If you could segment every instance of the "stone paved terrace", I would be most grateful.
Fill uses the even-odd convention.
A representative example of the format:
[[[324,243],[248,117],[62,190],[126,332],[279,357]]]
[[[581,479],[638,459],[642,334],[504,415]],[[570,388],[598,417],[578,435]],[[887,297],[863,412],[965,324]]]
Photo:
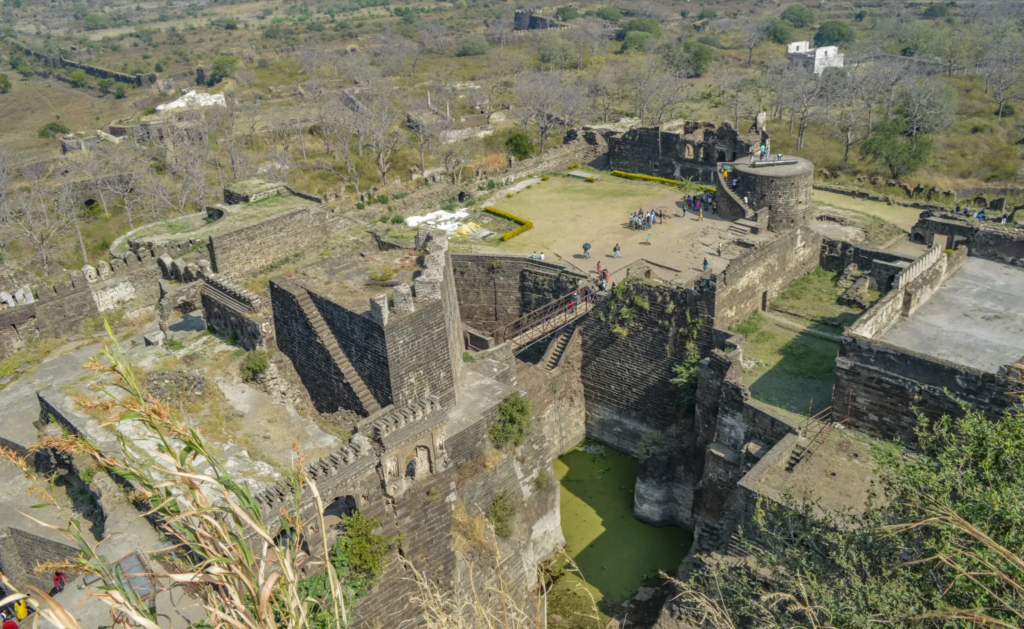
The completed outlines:
[[[369,299],[384,292],[390,296],[394,283],[406,283],[412,284],[414,276],[424,268],[418,263],[417,254],[412,250],[389,250],[343,255],[326,259],[296,271],[291,279],[311,291],[328,299],[353,313],[363,313],[369,311]]]
[[[251,202],[243,202],[232,205],[219,204],[215,207],[224,211],[223,216],[214,220],[205,212],[167,220],[143,226],[118,239],[116,248],[122,253],[128,251],[127,240],[160,242],[171,241],[177,242],[190,239],[201,241],[213,235],[230,231],[285,213],[304,208],[314,208],[320,205],[306,198],[285,192],[283,194],[275,195]],[[274,185],[264,184],[272,189]]]
[[[1003,365],[1015,362],[1024,356],[1024,270],[1005,264],[971,256],[953,275],[946,279],[933,296],[909,317],[903,318],[881,337],[881,341],[915,352],[993,373]]]
[[[840,512],[862,513],[870,494],[875,488],[878,477],[874,470],[873,450],[878,444],[869,437],[853,431],[837,427],[825,434],[810,456],[803,459],[790,471],[786,470],[793,447],[798,444],[806,446],[819,429],[817,424],[803,428],[808,436],[799,438],[795,435],[786,436],[744,479],[743,483],[761,495],[780,501],[788,496],[798,501],[817,502],[817,506]]]

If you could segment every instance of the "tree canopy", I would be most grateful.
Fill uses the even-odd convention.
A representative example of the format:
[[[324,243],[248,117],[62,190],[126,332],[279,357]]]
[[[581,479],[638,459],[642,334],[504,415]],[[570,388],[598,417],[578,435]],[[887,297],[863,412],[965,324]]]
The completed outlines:
[[[814,43],[816,47],[837,45],[838,46],[848,44],[856,41],[856,34],[850,25],[843,21],[837,20],[832,20],[821,24],[814,37]]]
[[[780,18],[795,28],[809,28],[814,24],[815,14],[811,8],[800,4],[789,5],[781,14]]]

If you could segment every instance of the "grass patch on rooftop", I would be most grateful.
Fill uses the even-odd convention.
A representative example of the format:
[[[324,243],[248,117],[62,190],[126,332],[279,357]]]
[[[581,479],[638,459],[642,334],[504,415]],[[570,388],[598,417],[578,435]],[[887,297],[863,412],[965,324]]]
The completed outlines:
[[[857,308],[840,305],[838,300],[844,290],[836,284],[840,273],[830,272],[818,266],[815,270],[798,279],[781,295],[772,301],[771,308],[799,316],[813,322],[842,327],[850,325],[863,311]]]
[[[816,336],[808,331],[799,332],[782,327],[760,312],[755,312],[749,319],[733,327],[733,331],[746,337],[742,347],[744,360],[754,362],[744,367],[741,382],[748,387],[756,400],[779,409],[794,417],[804,417],[810,406],[812,414],[830,405],[836,357],[839,349],[838,342]]]

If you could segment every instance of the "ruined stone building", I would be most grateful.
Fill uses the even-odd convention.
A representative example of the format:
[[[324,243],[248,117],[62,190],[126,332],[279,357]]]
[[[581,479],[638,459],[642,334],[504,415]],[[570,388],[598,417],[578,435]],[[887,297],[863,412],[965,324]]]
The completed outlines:
[[[357,510],[375,517],[387,535],[402,539],[401,555],[393,553],[381,582],[356,609],[355,626],[396,626],[419,616],[406,559],[434,583],[451,592],[479,591],[497,578],[487,553],[456,553],[456,512],[483,514],[498,495],[509,496],[518,507],[512,536],[498,539],[504,583],[519,596],[533,596],[537,564],[562,543],[558,484],[536,482],[552,470],[552,460],[588,437],[637,456],[649,432],[668,434],[671,442],[640,461],[633,513],[645,522],[683,526],[696,534],[692,552],[727,552],[731,532],[749,522],[758,499],[780,500],[796,491],[824,490],[835,505],[857,510],[873,477],[867,455],[826,436],[839,428],[879,439],[902,438],[912,446],[913,405],[928,415],[957,411],[945,389],[996,415],[1014,403],[1024,351],[1024,261],[1017,237],[925,211],[913,235],[933,247],[915,257],[822,236],[812,225],[813,163],[797,157],[750,163],[750,150],[768,140],[766,132],[738,133],[729,124],[686,123],[625,131],[582,130],[543,162],[527,163],[509,179],[590,161],[626,171],[716,184],[720,215],[765,237],[733,243],[743,251],[722,270],[673,284],[637,267],[621,292],[599,294],[551,328],[541,314],[587,285],[587,276],[573,268],[516,255],[454,254],[444,233],[421,230],[411,243],[378,237],[340,255],[323,245],[355,222],[287,184],[254,180],[235,183],[182,234],[147,225],[114,242],[112,262],[89,267],[33,300],[0,291],[0,351],[32,330],[66,336],[86,314],[160,306],[163,315],[203,308],[204,321],[245,349],[276,348],[282,370],[295,373],[288,396],[304,398],[321,415],[352,429],[347,441],[334,441],[304,469],[324,499],[327,526],[336,528],[339,516]],[[756,400],[741,382],[744,339],[731,330],[818,266],[840,273],[854,265],[881,298],[842,334],[830,413],[800,420]],[[38,391],[38,416],[4,418],[1,443],[26,452],[48,424],[95,440],[100,449],[120,446],[58,386]],[[523,446],[495,452],[488,434],[502,403],[517,392],[529,399],[534,419]],[[670,379],[693,346],[701,356],[693,416],[679,413]],[[255,493],[271,526],[281,526],[280,507],[291,505],[292,485],[272,478],[254,481]],[[28,553],[27,531],[8,533],[0,521],[0,568]],[[279,266],[300,250],[322,250],[316,260],[284,274]],[[622,334],[610,324],[625,301],[642,304]],[[247,279],[269,276],[268,291],[258,295],[241,287]],[[301,511],[316,528],[315,503],[304,494]],[[999,317],[999,325],[974,326],[979,317]],[[246,474],[260,466],[238,455]],[[827,462],[844,462],[833,476]]]

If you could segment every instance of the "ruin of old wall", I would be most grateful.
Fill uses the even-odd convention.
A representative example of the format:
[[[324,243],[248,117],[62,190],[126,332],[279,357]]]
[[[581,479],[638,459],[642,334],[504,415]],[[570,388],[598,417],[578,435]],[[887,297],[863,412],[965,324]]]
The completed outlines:
[[[859,269],[866,271],[871,270],[874,261],[878,260],[891,263],[909,262],[913,260],[913,256],[870,247],[842,240],[825,237],[823,238],[819,264],[824,269],[833,272],[841,272],[851,264],[856,264]]]
[[[156,305],[159,295],[158,281],[162,276],[161,268],[154,259],[129,253],[122,258],[112,258],[109,269],[100,264],[102,271],[90,282],[82,272],[69,272],[66,281],[59,281],[52,287],[37,287],[36,324],[40,335],[50,337],[73,337],[79,333],[83,322],[104,312],[119,309],[129,313]]]
[[[49,570],[41,570],[37,573],[36,568],[48,564],[69,562],[80,555],[80,549],[69,545],[32,534],[13,527],[0,529],[0,570],[17,588],[24,590],[29,584],[47,593],[53,588]]]
[[[271,340],[270,325],[259,309],[260,301],[256,295],[235,285],[224,278],[212,274],[206,278],[199,291],[205,322],[224,337],[235,338],[237,346],[250,351],[265,348]]]
[[[38,331],[36,323],[36,303],[0,309],[0,359],[22,348],[27,340],[38,336]]]
[[[730,262],[726,269],[717,276],[715,315],[715,327],[727,329],[744,320],[752,313],[783,293],[793,282],[816,268],[819,262],[822,243],[822,237],[807,227],[802,227],[787,232],[752,249]]]
[[[994,418],[1018,402],[1019,381],[913,352],[878,341],[865,338],[844,336],[836,364],[833,404],[834,412],[848,418],[850,427],[885,440],[898,438],[909,444],[916,442],[914,430],[917,425],[917,411],[933,418],[946,414],[959,415],[963,412],[957,401],[961,400]]]
[[[706,184],[713,184],[718,162],[731,161],[749,154],[753,137],[740,136],[728,122],[718,126],[711,123],[696,121],[684,121],[681,127],[664,130],[660,127],[637,127],[620,135],[608,137],[608,154],[610,169],[675,179],[691,178]]]
[[[631,281],[624,300],[602,300],[580,324],[583,342],[582,377],[586,400],[586,436],[636,456],[640,453],[639,447],[645,432],[666,430],[676,418],[676,394],[669,381],[674,375],[673,368],[687,355],[686,340],[696,327],[698,349],[704,353],[709,349],[714,318],[714,284],[702,280],[690,288],[651,285],[641,281]],[[628,306],[635,318],[622,335],[613,329],[614,311]]]
[[[450,325],[457,325],[459,320],[451,321],[448,316],[458,313],[446,312],[446,303],[441,299],[432,300],[416,299],[414,313],[390,314],[386,329],[386,349],[392,387],[392,395],[397,406],[430,396],[434,396],[446,403],[455,401],[458,374],[453,369],[452,347],[449,340]],[[462,361],[461,348],[456,358]]]
[[[319,412],[332,413],[340,409],[362,409],[362,403],[355,391],[347,382],[328,350],[321,342],[317,333],[299,302],[304,289],[282,278],[273,278],[269,283],[273,312],[274,336],[278,349],[290,358],[315,407]]]
[[[299,252],[314,250],[340,225],[337,218],[333,217],[328,209],[320,207],[297,209],[227,232],[211,236],[208,244],[210,259],[214,271],[232,278],[239,278],[258,274],[263,270]]]
[[[961,243],[966,244],[971,256],[986,258],[1020,266],[1024,264],[1024,233],[1016,229],[991,226],[981,223],[970,223],[951,214],[925,211],[911,230],[911,240],[930,245],[936,244],[945,248],[951,248]]]
[[[521,256],[472,254],[452,254],[452,267],[460,312],[463,322],[481,332],[488,333],[543,305],[575,290],[585,275],[557,264],[537,261]]]

